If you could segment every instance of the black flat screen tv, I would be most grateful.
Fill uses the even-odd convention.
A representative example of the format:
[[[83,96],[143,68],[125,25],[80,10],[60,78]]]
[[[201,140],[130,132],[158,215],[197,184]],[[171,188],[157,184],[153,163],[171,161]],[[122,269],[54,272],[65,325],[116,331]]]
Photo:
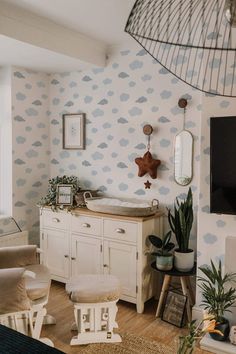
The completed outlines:
[[[229,117],[215,117],[210,119],[210,167],[211,175],[210,183],[211,187],[210,196],[210,213],[229,214],[236,214],[236,116],[231,116]]]

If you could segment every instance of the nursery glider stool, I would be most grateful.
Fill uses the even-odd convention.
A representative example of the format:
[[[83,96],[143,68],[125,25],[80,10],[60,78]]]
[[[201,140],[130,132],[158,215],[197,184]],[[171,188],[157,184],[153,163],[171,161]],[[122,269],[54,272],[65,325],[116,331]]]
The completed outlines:
[[[117,278],[111,275],[80,275],[73,278],[67,283],[66,288],[67,292],[70,293],[70,298],[74,305],[75,322],[79,334],[71,339],[70,345],[76,345],[92,343],[107,342],[121,342],[121,338],[119,334],[115,334],[112,330],[119,327],[115,321],[117,310],[116,304],[119,299],[120,293],[121,291],[119,282]]]

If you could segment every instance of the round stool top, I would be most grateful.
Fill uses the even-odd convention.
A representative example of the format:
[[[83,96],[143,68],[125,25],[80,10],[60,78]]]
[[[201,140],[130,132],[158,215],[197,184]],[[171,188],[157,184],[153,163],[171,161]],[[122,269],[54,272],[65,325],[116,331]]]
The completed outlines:
[[[77,303],[96,303],[114,301],[119,299],[121,292],[121,286],[119,280],[115,276],[111,275],[100,275],[92,274],[94,275],[84,274],[71,278],[66,285],[66,290],[70,295],[71,301]]]

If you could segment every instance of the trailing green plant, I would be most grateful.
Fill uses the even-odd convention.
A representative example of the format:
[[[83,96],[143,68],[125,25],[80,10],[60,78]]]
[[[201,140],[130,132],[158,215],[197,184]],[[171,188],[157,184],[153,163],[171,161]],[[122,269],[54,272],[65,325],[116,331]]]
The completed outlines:
[[[180,202],[177,197],[174,206],[174,210],[173,215],[169,208],[167,208],[168,212],[168,219],[171,229],[175,235],[176,239],[179,249],[179,251],[185,253],[189,251],[189,245],[190,233],[192,228],[193,220],[193,203],[192,192],[191,188],[189,188],[186,200]]]
[[[171,255],[170,251],[175,247],[175,244],[171,242],[170,243],[171,235],[171,231],[168,231],[162,240],[160,237],[153,235],[149,235],[148,238],[152,245],[155,246],[158,250],[157,252],[153,252],[152,255],[159,256],[167,256]]]
[[[51,206],[52,210],[56,210],[58,206],[56,201],[57,197],[57,186],[60,184],[68,184],[72,185],[72,192],[73,196],[80,190],[79,181],[78,177],[71,175],[73,176],[69,176],[63,175],[65,176],[57,176],[53,178],[49,179],[48,191],[45,197],[42,197],[38,204],[40,207],[47,206]],[[73,202],[75,204],[69,207],[70,209],[76,206],[73,197]],[[64,206],[60,206],[61,209]]]
[[[236,287],[229,287],[228,284],[233,281],[234,283],[236,280],[236,273],[225,273],[223,276],[221,260],[217,268],[211,259],[211,266],[203,266],[199,267],[200,271],[205,275],[197,277],[199,287],[202,291],[203,300],[201,306],[216,318],[217,321],[222,322],[225,312],[231,312],[230,307],[235,306],[236,294]]]

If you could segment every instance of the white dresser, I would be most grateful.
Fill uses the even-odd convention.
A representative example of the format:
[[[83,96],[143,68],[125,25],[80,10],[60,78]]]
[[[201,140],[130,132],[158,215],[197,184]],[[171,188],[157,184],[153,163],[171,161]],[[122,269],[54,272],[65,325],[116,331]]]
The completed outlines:
[[[162,236],[163,228],[162,212],[158,213],[154,216],[144,217],[129,217],[98,213],[83,209],[74,209],[71,214],[65,211],[55,212],[48,208],[44,208],[40,213],[40,246],[43,250],[41,262],[48,266],[51,272],[52,279],[66,283],[71,276],[79,274],[97,274],[102,273],[115,275],[120,279],[122,286],[122,295],[120,299],[137,304],[137,312],[142,313],[144,308],[144,303],[155,294],[153,275],[150,266],[152,258],[148,252],[150,249],[150,245],[147,236],[154,233]]]

